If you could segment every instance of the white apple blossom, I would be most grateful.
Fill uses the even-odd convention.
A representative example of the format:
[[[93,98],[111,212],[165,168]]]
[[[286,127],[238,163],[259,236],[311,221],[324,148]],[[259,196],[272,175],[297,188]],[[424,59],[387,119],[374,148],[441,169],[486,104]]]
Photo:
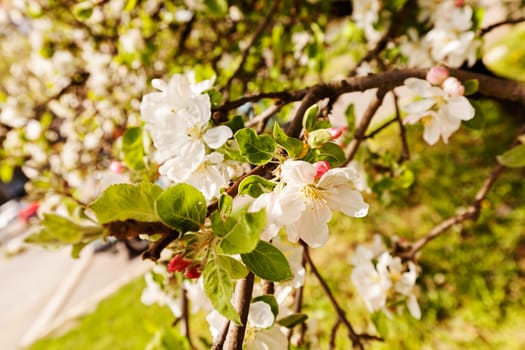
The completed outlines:
[[[208,201],[215,197],[219,196],[220,188],[228,184],[229,180],[229,174],[227,166],[224,163],[224,157],[221,153],[213,152],[207,155],[198,163],[192,158],[183,156],[171,158],[162,165],[159,169],[159,173],[166,176],[172,181],[176,183],[184,182],[189,184],[200,190]]]
[[[410,260],[405,266],[399,257],[392,257],[382,242],[380,237],[377,234],[374,239],[374,243],[370,246],[359,245],[354,255],[351,260],[354,267],[351,276],[352,282],[370,312],[381,310],[390,317],[390,311],[386,308],[391,302],[395,303],[399,299],[406,299],[406,306],[413,317],[417,319],[421,319],[421,311],[414,290],[415,284],[417,277],[417,266]]]
[[[176,318],[181,317],[182,315],[181,303],[179,299],[171,295],[167,294],[153,278],[153,276],[150,272],[144,275],[146,286],[141,295],[141,302],[146,305],[151,305],[155,303],[159,304],[161,306],[168,306],[171,311]]]
[[[352,19],[356,22],[357,26],[361,28],[364,32],[367,39],[370,45],[374,45],[381,38],[381,34],[375,27],[380,18],[381,2],[378,0],[352,0],[353,9],[352,14]]]
[[[250,304],[244,340],[243,349],[250,350],[284,350],[288,349],[288,341],[286,336],[278,325],[275,324],[275,317],[269,305],[261,300]],[[217,337],[222,326],[226,319],[215,310],[205,317],[209,324],[211,333],[214,339]]]
[[[289,240],[296,243],[300,238],[311,247],[319,247],[325,244],[328,239],[328,222],[331,218],[332,210],[339,210],[346,215],[354,217],[362,217],[367,215],[369,205],[363,201],[362,195],[355,188],[353,182],[358,179],[357,171],[351,167],[330,169],[318,179],[315,178],[316,172],[314,165],[303,161],[287,160],[281,166],[281,176],[286,185],[278,194],[277,201],[286,201],[286,206],[282,202],[278,205],[280,212],[278,217],[281,222],[285,222]],[[272,216],[276,211],[266,214]]]
[[[462,120],[469,120],[474,117],[475,111],[468,99],[463,96],[452,96],[448,94],[441,88],[436,86],[432,86],[428,81],[415,78],[410,78],[405,80],[405,85],[417,95],[420,99],[407,105],[403,109],[409,114],[405,119],[405,123],[414,123],[421,120],[425,127],[423,137],[428,144],[434,145],[441,137],[446,144],[450,136],[459,129]]]

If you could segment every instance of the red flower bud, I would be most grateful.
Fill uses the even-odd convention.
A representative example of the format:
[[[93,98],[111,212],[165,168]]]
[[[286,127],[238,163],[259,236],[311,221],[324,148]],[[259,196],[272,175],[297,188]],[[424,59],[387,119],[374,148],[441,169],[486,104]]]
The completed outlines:
[[[169,263],[168,266],[168,272],[181,272],[187,268],[191,263],[191,260],[189,260],[185,259],[182,255],[175,255]]]
[[[330,133],[332,141],[338,138],[342,135],[343,131],[343,128],[329,128],[328,131]]]
[[[109,170],[111,171],[118,174],[122,174],[124,172],[124,168],[122,164],[123,163],[121,163],[117,161],[113,161],[110,163]]]
[[[200,263],[197,263],[186,269],[185,273],[185,277],[189,278],[190,279],[196,279],[200,277],[202,272],[202,267]]]
[[[323,160],[324,161],[319,161],[313,164],[316,170],[315,178],[317,179],[319,178],[329,170],[330,170],[331,167],[329,163],[328,162]]]

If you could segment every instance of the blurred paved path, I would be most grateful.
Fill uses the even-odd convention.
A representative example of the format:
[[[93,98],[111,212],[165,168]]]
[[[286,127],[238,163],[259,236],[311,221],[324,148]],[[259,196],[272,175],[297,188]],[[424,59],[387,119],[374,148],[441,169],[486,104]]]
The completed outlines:
[[[151,263],[142,261],[140,257],[130,260],[124,247],[119,245],[117,253],[107,252],[92,254],[87,246],[78,261],[70,257],[69,248],[58,251],[49,251],[36,246],[18,256],[7,258],[0,254],[0,350],[20,349],[22,343],[30,342],[43,332],[64,324],[67,319],[77,316],[93,308],[99,300],[114,291],[120,286],[149,269]]]

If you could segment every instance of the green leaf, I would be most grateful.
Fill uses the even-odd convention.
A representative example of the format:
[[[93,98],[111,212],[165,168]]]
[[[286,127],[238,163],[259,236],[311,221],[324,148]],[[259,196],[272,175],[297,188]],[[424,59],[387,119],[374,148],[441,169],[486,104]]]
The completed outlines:
[[[14,172],[14,166],[7,161],[3,161],[0,165],[0,181],[4,183],[8,183],[12,180]]]
[[[474,118],[471,119],[463,122],[464,125],[471,129],[478,130],[483,129],[485,125],[486,121],[485,108],[483,101],[469,100],[471,104],[474,108],[475,109],[475,113]]]
[[[124,10],[127,12],[129,12],[133,10],[136,6],[137,2],[137,0],[128,0],[127,2]]]
[[[525,143],[515,147],[507,151],[501,155],[497,157],[498,162],[503,165],[507,167],[517,168],[525,166]]]
[[[228,11],[228,4],[227,0],[205,0],[204,3],[207,9],[208,14],[209,14],[215,17],[222,17],[226,15]]]
[[[320,148],[325,144],[331,140],[332,136],[328,130],[326,129],[316,129],[318,130],[311,131],[308,135],[308,140],[307,138],[308,145],[312,148]]]
[[[221,104],[222,100],[222,95],[219,90],[215,89],[211,89],[205,92],[205,93],[209,95],[212,108],[216,108],[217,107]]]
[[[41,227],[38,231],[26,238],[25,242],[45,245],[49,244],[53,245],[54,244],[60,245],[65,244],[73,244],[81,242],[84,238],[93,239],[103,234],[103,228],[99,226],[88,226],[80,225],[60,215],[50,213],[46,213],[41,223]]]
[[[345,115],[347,124],[348,132],[353,132],[355,128],[355,119],[356,121],[355,112],[355,106],[352,102],[347,108],[345,112]]]
[[[237,279],[244,278],[248,274],[248,270],[242,263],[235,259],[229,256],[225,255],[217,255],[216,264],[227,272],[231,279]]]
[[[241,323],[240,318],[230,301],[232,297],[234,288],[232,279],[230,277],[227,270],[218,265],[211,259],[203,272],[203,283],[205,292],[215,309],[221,314],[239,325]]]
[[[336,167],[342,164],[346,161],[346,157],[343,151],[340,146],[332,142],[326,142],[321,148],[315,149],[310,149],[310,150],[304,160],[311,163],[314,163],[318,161],[325,160],[329,162],[332,167]]]
[[[244,121],[242,116],[236,115],[226,123],[224,125],[228,126],[232,131],[234,133],[235,133],[239,130],[243,129],[245,126]]]
[[[148,182],[143,182],[138,184],[118,184],[110,186],[104,191],[100,197],[90,204],[90,207],[95,213],[99,222],[103,224],[115,221],[124,221],[130,219],[146,222],[155,222],[160,220],[155,210],[155,202],[162,192],[162,187]]]
[[[218,207],[222,215],[230,215],[232,211],[233,203],[233,198],[225,192],[223,193],[221,193],[221,194],[218,201]]]
[[[260,240],[254,251],[246,254],[241,254],[241,259],[248,268],[248,269],[261,278],[272,281],[277,282],[289,279],[293,277],[289,264],[284,254],[277,248],[269,243]]]
[[[140,127],[133,127],[127,129],[123,136],[122,150],[124,163],[131,169],[136,170],[141,170],[145,168],[144,159],[144,153],[142,131]]]
[[[276,318],[279,312],[279,307],[276,299],[274,295],[264,294],[266,295],[261,295],[256,297],[252,299],[252,303],[254,303],[260,301],[267,303],[270,307],[273,315],[275,319]]]
[[[376,311],[371,315],[371,319],[376,329],[380,335],[383,339],[386,339],[388,335],[388,331],[387,316],[381,311]]]
[[[210,216],[213,232],[216,236],[220,237],[224,237],[229,234],[232,229],[235,226],[236,222],[235,218],[229,217],[223,219],[218,211],[214,211]]]
[[[276,124],[275,122],[273,132],[273,137],[277,143],[283,147],[291,158],[296,159],[300,158],[303,154],[305,146],[301,140],[288,136],[280,126],[277,122]]]
[[[273,157],[276,147],[276,143],[269,135],[258,135],[253,129],[245,128],[236,132],[234,136],[239,146],[241,155],[247,159],[251,163],[259,165],[263,165],[269,162]]]
[[[200,227],[204,222],[206,217],[207,207],[206,201],[204,195],[194,187],[188,184],[182,183],[173,186],[164,191],[158,198],[156,202],[156,210],[161,220],[168,226],[181,232],[194,231],[198,231]]]
[[[231,229],[224,237],[220,243],[220,247],[224,253],[233,255],[234,254],[240,254],[252,252],[257,246],[260,238],[266,226],[266,213],[264,209],[254,213],[243,213],[237,219],[235,224]]]
[[[309,317],[305,314],[291,314],[277,321],[278,324],[285,327],[290,329],[296,326],[296,325],[304,323],[307,319]]]
[[[465,90],[464,94],[465,96],[469,96],[477,92],[479,88],[479,83],[478,79],[471,79],[469,80],[468,80],[463,83]]]
[[[305,113],[303,117],[302,124],[304,129],[309,132],[309,131],[313,130],[313,128],[317,119],[317,114],[318,116],[319,109],[317,104],[310,106]]]
[[[263,178],[263,177],[256,175],[250,175],[242,180],[239,186],[238,194],[245,194],[249,195],[254,198],[258,198],[261,194],[272,191],[276,184],[273,182]]]
[[[93,12],[93,5],[88,1],[83,1],[73,6],[72,11],[75,18],[79,20],[86,20],[90,18]]]

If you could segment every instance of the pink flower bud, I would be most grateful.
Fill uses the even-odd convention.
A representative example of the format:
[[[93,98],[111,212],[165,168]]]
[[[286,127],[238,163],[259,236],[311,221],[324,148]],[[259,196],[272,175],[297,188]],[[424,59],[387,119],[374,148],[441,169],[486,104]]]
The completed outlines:
[[[465,89],[463,85],[459,80],[454,77],[449,77],[443,82],[442,86],[444,91],[453,97],[459,96],[463,96],[464,95]]]
[[[327,172],[331,168],[330,164],[326,161],[322,160],[324,161],[319,161],[313,164],[316,170],[315,178],[317,179],[319,178]]]
[[[109,166],[109,170],[112,172],[119,174],[121,174],[124,172],[124,168],[121,162],[116,161],[112,161]]]
[[[329,128],[328,131],[330,133],[332,141],[338,138],[342,135],[343,131],[343,128]]]
[[[435,85],[439,85],[443,83],[449,76],[449,72],[447,68],[440,66],[434,66],[427,72],[426,76],[426,80],[430,82],[431,84]]]
[[[175,255],[169,263],[167,268],[168,272],[181,272],[187,268],[191,263],[191,261],[186,259],[181,255]]]
[[[457,7],[461,7],[465,6],[465,0],[456,0],[455,2],[455,6]]]
[[[200,277],[202,272],[202,267],[200,263],[196,263],[198,264],[195,264],[188,269],[187,269],[184,276],[190,279],[196,279]]]

